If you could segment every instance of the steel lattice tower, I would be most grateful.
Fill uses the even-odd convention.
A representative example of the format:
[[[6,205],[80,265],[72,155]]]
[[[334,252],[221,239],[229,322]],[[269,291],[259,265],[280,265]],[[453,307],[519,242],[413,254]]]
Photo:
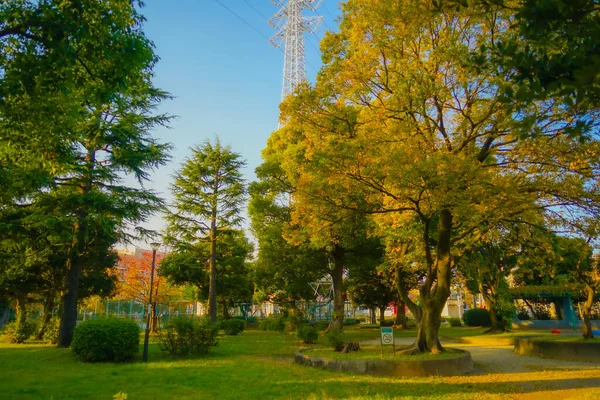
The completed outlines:
[[[278,48],[283,46],[284,58],[282,100],[287,96],[292,93],[297,86],[306,79],[305,53],[304,42],[304,32],[314,33],[322,21],[322,16],[316,16],[308,17],[302,16],[304,9],[316,11],[322,0],[271,0],[274,5],[281,7],[279,11],[269,20],[269,25],[279,30],[270,40],[271,44]]]

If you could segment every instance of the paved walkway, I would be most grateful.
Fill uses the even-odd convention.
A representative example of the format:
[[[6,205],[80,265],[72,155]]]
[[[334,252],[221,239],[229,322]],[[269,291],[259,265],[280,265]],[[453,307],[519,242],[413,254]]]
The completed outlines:
[[[598,369],[600,372],[600,364],[587,362],[569,361],[549,359],[527,356],[521,356],[514,353],[512,345],[499,345],[495,343],[493,339],[483,339],[475,344],[462,343],[442,340],[444,346],[465,350],[470,352],[474,362],[475,366],[474,374],[522,373],[523,372],[535,372],[553,370],[583,370]],[[414,338],[396,337],[394,343],[398,346],[411,346],[414,342]],[[366,345],[380,345],[379,339],[360,343]],[[597,383],[600,387],[600,376]]]

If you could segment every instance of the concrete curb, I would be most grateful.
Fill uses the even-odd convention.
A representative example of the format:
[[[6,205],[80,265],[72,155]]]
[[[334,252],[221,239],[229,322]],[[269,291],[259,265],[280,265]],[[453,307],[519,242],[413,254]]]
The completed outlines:
[[[440,336],[440,341],[447,341],[459,343],[470,344],[488,344],[492,343],[498,345],[505,345],[507,346],[514,345],[515,339],[514,337],[494,338],[493,336],[485,337],[487,336],[464,337],[452,337]]]
[[[514,352],[520,355],[524,355],[573,361],[600,362],[600,343],[573,342],[547,341],[536,339],[515,338]]]
[[[298,364],[328,369],[340,372],[356,373],[370,375],[408,377],[441,376],[454,376],[467,374],[473,370],[473,362],[469,351],[459,350],[465,354],[453,358],[438,360],[404,360],[400,361],[390,360],[349,360],[333,359],[307,355],[301,350],[296,353],[294,361]]]

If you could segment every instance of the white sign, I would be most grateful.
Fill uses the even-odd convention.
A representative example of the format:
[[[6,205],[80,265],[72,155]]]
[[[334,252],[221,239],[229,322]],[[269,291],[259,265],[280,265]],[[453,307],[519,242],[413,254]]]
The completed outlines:
[[[391,327],[382,327],[381,330],[381,340],[382,344],[387,345],[393,345],[394,343],[393,332],[393,328]]]

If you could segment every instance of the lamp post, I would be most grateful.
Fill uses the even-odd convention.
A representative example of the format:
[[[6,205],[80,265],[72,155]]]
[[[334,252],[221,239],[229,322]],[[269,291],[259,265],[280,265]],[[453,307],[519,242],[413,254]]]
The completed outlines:
[[[156,253],[161,244],[155,242],[150,244],[153,252],[152,259],[151,274],[150,289],[148,309],[148,315],[145,334],[143,353],[143,361],[147,363],[148,353],[148,345],[149,339],[150,323],[152,315],[152,311],[151,307],[152,303],[152,292],[155,263]]]

